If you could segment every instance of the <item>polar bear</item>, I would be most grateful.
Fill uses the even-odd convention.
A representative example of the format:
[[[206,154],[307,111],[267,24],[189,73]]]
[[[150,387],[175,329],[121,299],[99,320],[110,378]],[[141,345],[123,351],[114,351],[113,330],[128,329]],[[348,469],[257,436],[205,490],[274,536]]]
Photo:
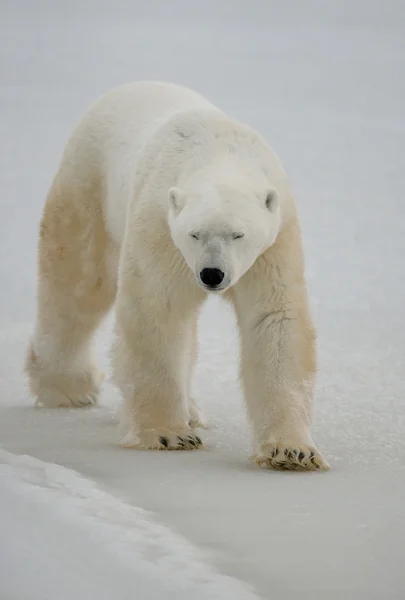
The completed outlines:
[[[91,344],[95,330],[115,302],[115,340],[112,351],[113,374],[124,400],[127,428],[123,446],[158,450],[197,449],[203,445],[194,428],[202,424],[200,414],[190,395],[190,386],[197,355],[197,321],[200,308],[208,294],[220,294],[235,307],[241,339],[241,380],[254,438],[256,463],[266,468],[321,471],[329,466],[315,445],[310,431],[316,368],[316,336],[309,309],[299,219],[287,177],[277,157],[257,131],[227,115],[196,92],[174,84],[159,82],[141,82],[117,87],[98,99],[81,118],[67,143],[44,207],[39,234],[36,326],[27,352],[26,365],[30,387],[38,405],[49,407],[79,407],[95,404],[102,379],[93,359]]]

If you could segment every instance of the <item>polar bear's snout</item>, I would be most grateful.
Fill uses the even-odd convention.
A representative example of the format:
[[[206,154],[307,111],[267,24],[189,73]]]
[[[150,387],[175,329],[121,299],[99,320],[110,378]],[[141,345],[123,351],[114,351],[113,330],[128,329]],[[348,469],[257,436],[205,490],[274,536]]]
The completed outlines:
[[[203,285],[208,289],[212,290],[216,290],[221,289],[221,285],[223,282],[225,277],[225,273],[221,269],[215,268],[203,268],[199,274],[199,277]]]
[[[198,285],[206,291],[213,292],[219,292],[223,291],[231,285],[232,277],[232,270],[229,252],[226,244],[220,235],[205,232],[200,235],[201,254],[197,256],[196,264],[194,269]],[[198,247],[194,244],[195,251]]]

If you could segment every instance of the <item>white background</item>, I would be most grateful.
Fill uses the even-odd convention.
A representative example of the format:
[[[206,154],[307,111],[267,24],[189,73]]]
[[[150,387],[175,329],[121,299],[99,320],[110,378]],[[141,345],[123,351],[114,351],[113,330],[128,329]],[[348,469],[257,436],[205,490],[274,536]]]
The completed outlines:
[[[78,471],[127,505],[146,509],[165,527],[174,549],[180,535],[209,567],[241,581],[233,582],[242,594],[247,582],[259,597],[280,600],[372,600],[404,598],[405,496],[405,150],[405,3],[398,0],[304,0],[236,0],[104,1],[0,0],[0,343],[0,447],[16,455],[24,454]],[[261,471],[249,462],[250,441],[237,374],[238,342],[233,314],[217,301],[208,302],[200,324],[201,356],[194,389],[213,426],[203,435],[209,450],[189,453],[144,453],[119,449],[114,411],[119,394],[107,383],[100,408],[79,412],[34,410],[22,374],[23,353],[34,321],[36,240],[41,207],[70,131],[87,106],[110,87],[140,79],[165,79],[193,87],[231,114],[259,129],[281,158],[294,186],[302,221],[311,304],[319,335],[316,440],[332,465],[327,474],[280,473]],[[135,552],[145,541],[142,532],[123,562],[113,554],[117,537],[101,519],[96,526],[112,541],[109,548],[89,547],[90,523],[75,533],[75,513],[67,515],[52,489],[52,476],[30,483],[30,460],[21,472],[19,460],[4,458],[0,472],[0,597],[5,600],[64,598],[75,598],[108,597],[104,576],[108,572],[117,600],[160,597],[147,583]],[[98,340],[98,352],[105,365],[109,322]],[[153,582],[170,599],[164,571]],[[177,597],[211,598],[200,589],[200,596],[179,590]],[[217,597],[237,598],[230,588]],[[146,552],[146,559],[156,566],[156,554]],[[75,561],[63,563],[67,554],[75,555]],[[78,527],[84,517],[76,506]],[[63,575],[51,576],[63,564]],[[96,587],[86,592],[86,581]]]

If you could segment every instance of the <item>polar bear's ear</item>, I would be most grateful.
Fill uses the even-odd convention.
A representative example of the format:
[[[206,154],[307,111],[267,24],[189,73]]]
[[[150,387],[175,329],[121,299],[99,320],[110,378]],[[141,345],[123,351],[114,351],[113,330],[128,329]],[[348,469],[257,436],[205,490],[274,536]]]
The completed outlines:
[[[273,188],[271,188],[267,190],[266,194],[265,205],[267,209],[271,212],[276,212],[279,206],[279,196],[277,190]]]
[[[169,204],[175,214],[179,214],[184,207],[185,203],[185,193],[180,189],[175,187],[171,187],[168,194],[169,200]]]

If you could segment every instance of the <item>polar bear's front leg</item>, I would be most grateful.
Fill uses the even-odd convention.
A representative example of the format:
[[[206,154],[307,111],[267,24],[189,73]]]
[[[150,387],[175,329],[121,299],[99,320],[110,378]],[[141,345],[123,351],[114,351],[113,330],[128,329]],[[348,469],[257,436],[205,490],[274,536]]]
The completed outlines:
[[[192,324],[190,320],[178,320],[174,314],[163,314],[158,310],[154,311],[155,302],[150,298],[146,304],[134,298],[123,300],[119,293],[117,305],[116,326],[117,337],[113,351],[113,365],[115,379],[124,397],[127,433],[122,442],[123,446],[144,449],[175,450],[195,449],[203,445],[200,437],[190,428],[188,388],[189,384],[189,360],[192,337]]]
[[[253,427],[256,448],[255,459],[260,466],[277,469],[298,470],[325,470],[329,466],[314,444],[310,430],[316,363],[315,331],[310,316],[300,248],[299,230],[281,233],[275,246],[265,253],[234,288],[233,297],[241,333],[242,349],[241,373],[247,407]]]
[[[187,389],[189,420],[189,424],[191,428],[207,428],[207,421],[202,410],[198,407],[195,399],[192,394],[192,381],[194,374],[198,356],[198,334],[197,315],[191,326],[191,342],[189,345],[190,350],[189,353],[188,380]]]

